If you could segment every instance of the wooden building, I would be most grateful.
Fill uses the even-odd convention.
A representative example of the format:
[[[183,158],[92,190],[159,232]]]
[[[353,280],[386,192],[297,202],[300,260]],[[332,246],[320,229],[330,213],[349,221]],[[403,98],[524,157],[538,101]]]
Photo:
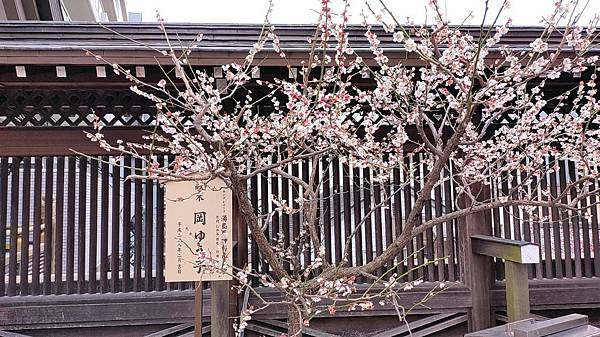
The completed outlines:
[[[188,331],[193,315],[193,292],[191,283],[166,284],[164,280],[163,217],[163,190],[152,181],[124,181],[130,170],[110,162],[111,156],[86,138],[82,131],[91,129],[92,113],[103,121],[107,138],[137,140],[154,122],[155,105],[130,91],[128,81],[112,72],[112,67],[86,54],[85,49],[123,66],[142,79],[154,83],[163,77],[156,62],[174,72],[169,60],[147,47],[166,48],[164,39],[156,24],[55,22],[28,22],[0,21],[0,242],[4,244],[0,263],[0,329],[32,336],[141,336],[172,327],[179,332]],[[577,231],[565,231],[562,215],[551,213],[548,223],[515,223],[507,210],[492,213],[487,231],[495,236],[542,243],[541,262],[530,269],[531,309],[553,315],[570,309],[591,312],[600,305],[600,249],[597,211],[588,219],[579,219],[572,224]],[[440,225],[415,239],[407,254],[418,251],[417,257],[397,267],[406,270],[426,259],[447,258],[406,275],[406,281],[422,278],[426,282],[405,293],[402,304],[409,307],[427,294],[433,282],[444,280],[450,287],[414,311],[414,332],[424,335],[453,336],[465,331],[475,303],[484,303],[472,290],[473,277],[466,256],[471,253],[462,243],[465,234],[458,221]],[[243,59],[261,30],[259,25],[229,25],[169,24],[166,29],[174,39],[187,43],[203,32],[204,40],[191,56],[191,64],[210,73],[221,64]],[[345,212],[361,212],[387,187],[371,182],[369,172],[351,171],[339,163],[335,169],[349,174],[333,177],[328,188],[335,187],[356,195],[352,204],[336,195],[327,196],[323,206],[334,210],[323,220],[330,238],[327,255],[334,261],[340,260]],[[322,336],[324,331],[341,334],[350,330],[402,336],[407,331],[388,330],[398,326],[393,307],[378,307],[370,312],[343,312],[314,320],[312,336]],[[260,78],[290,78],[306,57],[306,39],[314,33],[311,25],[278,26],[281,43],[291,63],[291,70],[272,50],[261,54]],[[366,240],[352,263],[365,263],[390,243],[397,215],[410,206],[394,200],[393,207],[369,224],[376,241]],[[281,332],[283,324],[273,319],[286,319],[285,310],[273,307],[255,315],[247,334]],[[493,312],[502,313],[505,306],[502,261],[495,261],[486,299]],[[239,262],[248,261],[257,270],[268,271],[242,225],[237,229]],[[270,207],[268,176],[259,176],[251,182],[249,197],[256,206]],[[442,198],[451,206],[454,187],[449,179],[434,192],[440,197],[426,207],[425,218],[443,214]],[[535,28],[514,28],[506,39],[512,46],[525,48],[541,32]],[[369,47],[360,26],[349,30],[353,48],[367,58]],[[390,58],[406,59],[405,53],[394,46],[389,35],[382,34],[382,45]],[[290,229],[300,225],[296,219],[281,219]],[[204,316],[209,316],[210,293],[206,290]],[[233,312],[244,301],[232,295]],[[141,166],[141,162],[125,157],[125,165]],[[407,159],[424,169],[417,155]],[[265,296],[279,296],[270,289],[261,289]],[[557,190],[565,177],[553,177]],[[75,155],[74,151],[88,154],[100,160]],[[170,156],[161,154],[156,160],[166,162]],[[408,64],[420,65],[417,59],[407,59]],[[291,169],[300,175],[302,166]],[[471,32],[477,37],[479,27]],[[267,113],[271,106],[261,106]]]

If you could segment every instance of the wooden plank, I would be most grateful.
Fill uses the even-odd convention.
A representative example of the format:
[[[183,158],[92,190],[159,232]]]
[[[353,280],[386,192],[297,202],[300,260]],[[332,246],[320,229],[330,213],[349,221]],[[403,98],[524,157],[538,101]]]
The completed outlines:
[[[10,222],[10,231],[11,235],[9,240],[10,244],[8,251],[9,251],[9,268],[7,294],[9,296],[16,296],[17,257],[18,231],[19,200],[20,178],[20,165],[22,158],[18,157],[13,157],[12,159],[10,177],[11,175],[10,211],[11,209]]]
[[[583,277],[583,268],[581,256],[580,227],[581,226],[579,212],[575,211],[571,212],[573,239],[574,260],[575,272],[575,277]],[[578,179],[578,175],[573,161],[569,161],[567,167],[568,165],[569,179],[570,177],[569,183],[572,183]],[[570,199],[572,200],[577,198],[577,187],[572,187],[570,193]]]
[[[424,237],[423,233],[419,233],[413,241],[415,244],[416,266],[417,270],[413,274],[416,279],[424,279],[424,269],[423,267],[425,263],[424,258],[425,253],[424,250]],[[421,189],[421,180],[424,175],[422,164],[420,160],[420,155],[411,155],[410,158],[411,167],[415,169],[414,172],[415,176],[412,180],[413,184],[413,189],[412,194],[413,202],[418,199]],[[421,209],[415,226],[417,227],[421,225],[423,220],[423,209]]]
[[[392,211],[393,203],[392,201],[395,196],[395,191],[393,187],[393,183],[391,180],[391,176],[388,182],[384,183],[384,191],[383,189],[384,197],[388,198],[384,206],[385,234],[385,248],[389,247],[393,241],[394,234],[393,231],[393,224]],[[388,272],[390,270],[394,267],[394,262],[392,259],[384,268],[384,272]],[[391,194],[394,193],[394,195]]]
[[[21,240],[21,248],[19,265],[20,267],[20,295],[29,295],[29,284],[28,280],[29,264],[29,247],[30,239],[29,241],[30,215],[30,203],[31,197],[30,192],[31,186],[31,159],[27,157],[23,159],[23,183],[22,194],[23,192],[22,203]],[[39,286],[39,269],[38,267],[37,276],[37,282]],[[40,196],[34,193],[34,194],[35,199]],[[11,235],[16,235],[16,233],[11,233]],[[38,247],[38,255],[39,253],[39,245]]]
[[[394,221],[395,237],[399,237],[402,232],[403,223],[402,210],[402,201],[401,197],[405,189],[401,189],[402,180],[399,167],[393,170],[393,184],[391,190],[395,193],[393,197],[393,217]],[[397,270],[397,275],[404,275],[405,271],[404,260],[404,251],[402,251],[397,258],[397,262],[396,266]],[[403,277],[400,281],[404,281],[407,277]]]
[[[67,224],[66,233],[66,269],[65,273],[66,279],[66,293],[70,294],[75,292],[74,273],[75,275],[74,264],[75,238],[75,213],[76,205],[75,201],[76,193],[76,157],[70,156],[67,163],[67,173],[68,177],[67,184],[67,219],[66,226]]]
[[[3,243],[2,248],[3,252],[0,256],[0,274],[5,276],[6,268],[6,256],[5,252],[6,246],[6,241],[8,209],[8,171],[9,165],[7,157],[1,157],[0,160],[0,242]],[[4,296],[6,288],[4,276],[0,280],[0,296]]]
[[[433,228],[425,230],[424,241],[424,259],[423,263],[427,263],[426,269],[428,273],[424,274],[424,279],[431,281],[436,280],[435,269],[435,264],[432,262],[435,260],[434,247]],[[425,202],[424,209],[425,213],[424,216],[426,221],[432,220],[433,216],[432,200],[430,199]],[[430,175],[425,165],[422,168],[424,179]]]
[[[112,219],[111,217],[110,260],[110,268],[111,274],[110,287],[112,292],[119,292],[119,269],[120,261],[119,243],[120,227],[120,209],[121,187],[120,172],[121,166],[117,163],[113,163],[111,166],[111,175],[112,173],[111,186],[112,198],[111,209]],[[109,216],[109,213],[104,216]]]
[[[52,267],[53,263],[52,261],[54,241],[54,206],[53,193],[54,157],[46,157],[45,164],[45,176],[44,199],[44,254],[43,287],[43,295],[49,295],[52,291],[51,283]],[[31,285],[35,288],[35,282]]]
[[[284,212],[282,215],[282,229],[284,249],[290,249],[290,232],[291,226],[290,219],[290,215]],[[281,196],[281,200],[286,202],[288,206],[293,204],[289,199],[289,193],[290,183],[289,179],[281,177],[281,187],[282,191]],[[291,266],[288,260],[289,259],[285,259],[283,265],[287,272],[291,271]],[[285,167],[281,167],[283,171],[288,172],[289,164]]]
[[[194,337],[202,337],[202,326],[203,322],[202,317],[203,292],[203,283],[204,282],[200,281],[195,283],[195,288],[194,293],[195,291],[194,302],[194,325],[193,323],[194,331]],[[211,314],[212,317],[212,311]]]
[[[274,329],[264,327],[254,323],[251,322],[247,324],[246,330],[255,332],[261,335],[261,336],[280,337],[283,333],[279,331]]]
[[[220,337],[233,336],[232,320],[229,316],[229,304],[230,296],[229,295],[230,281],[211,281],[211,288],[211,337]]]
[[[145,273],[144,288],[147,291],[154,291],[152,282],[153,278],[153,264],[152,266],[153,258],[153,227],[154,223],[153,218],[154,181],[150,179],[145,179],[145,189],[146,203],[145,208],[144,231],[144,269]]]
[[[353,168],[352,170],[353,174],[352,178],[353,202],[353,214],[354,218],[352,223],[351,221],[351,230],[355,231],[354,240],[355,266],[359,266],[363,265],[363,239],[364,225],[357,227],[362,220],[361,211],[361,189],[360,168]],[[358,277],[359,281],[363,278],[362,277]]]
[[[130,275],[131,267],[131,235],[132,215],[131,208],[132,204],[131,199],[131,193],[132,181],[130,179],[123,182],[123,218],[122,235],[123,245],[122,243],[123,251],[122,280],[121,291],[126,292],[131,290],[131,279]],[[132,158],[129,156],[124,157],[123,177],[125,178],[131,175]],[[162,223],[157,224],[158,228],[164,227],[164,216],[161,210],[164,210],[164,204],[159,202],[159,209],[158,213],[161,217]],[[162,243],[163,237],[157,237],[161,241],[157,241]],[[163,255],[158,255],[157,258],[163,259]],[[164,265],[164,262],[157,265],[161,266]],[[159,270],[162,276],[162,270],[160,267]],[[161,188],[159,192],[163,193]],[[162,200],[160,196],[158,200]],[[164,282],[164,278],[160,279]]]
[[[477,254],[500,258],[511,261],[524,264],[531,264],[539,262],[539,246],[536,244],[524,241],[507,239],[484,235],[471,235],[471,241],[472,251]]]
[[[250,178],[250,201],[254,209],[254,210],[258,211],[258,197],[259,193],[258,189],[258,176]],[[251,262],[252,270],[259,271],[260,261],[259,252],[258,247],[255,240],[250,240],[251,250],[250,255],[251,253]],[[255,283],[256,286],[259,283]],[[255,279],[254,282],[257,282]]]
[[[552,259],[551,232],[550,234],[551,229],[549,207],[542,207],[542,214],[543,218],[542,222],[543,230],[543,236],[544,258],[544,268],[545,266],[544,275],[547,278],[554,278],[555,274],[553,267]],[[541,187],[542,191],[548,190],[548,174],[546,173],[543,177],[541,181]],[[547,159],[545,164],[548,165]]]
[[[281,216],[280,212],[276,212],[278,213],[273,214],[272,221],[272,235],[271,239],[275,245],[279,239],[279,234],[282,233],[282,229],[280,229],[280,220]],[[281,197],[279,187],[279,178],[276,174],[272,174],[271,181],[271,194],[275,196],[279,201]],[[278,207],[273,202],[271,206],[274,211]],[[239,223],[239,226],[246,226],[246,223]],[[276,156],[272,160],[277,161],[278,160]],[[238,244],[241,243],[238,239]],[[243,264],[239,265],[243,267]]]
[[[95,294],[98,290],[97,277],[96,278],[97,270],[98,224],[98,187],[99,163],[98,158],[92,158],[90,162],[90,219],[89,234],[90,238],[89,247],[89,265],[88,263],[89,278],[88,291]]]
[[[532,222],[533,232],[533,242],[541,245],[541,233],[540,231],[541,225],[538,219],[540,218],[540,211],[539,207],[534,208],[533,216],[534,218]],[[544,277],[543,272],[543,266],[542,251],[540,248],[540,262],[535,265],[535,276],[537,279],[541,279]],[[538,190],[539,186],[538,187],[539,182],[537,177],[533,176],[532,179],[531,189],[534,190],[534,195],[537,195]]]
[[[0,330],[0,337],[30,337],[30,335],[28,335],[20,333],[13,332]]]
[[[594,259],[594,276],[600,276],[600,235],[599,220],[598,207],[591,207],[591,214],[592,218],[591,221],[591,225],[593,245]],[[590,198],[590,205],[595,205],[597,202],[597,196],[593,194]],[[592,190],[598,187],[597,183],[600,182],[597,180],[593,182]]]
[[[261,186],[260,191],[261,198],[260,209],[260,214],[264,215],[266,222],[266,217],[269,213],[269,205],[270,201],[269,199],[268,176],[265,171],[265,173],[261,174],[260,177]],[[260,262],[260,267],[261,273],[268,274],[269,267],[268,262],[263,258]],[[272,229],[272,217],[270,226],[265,226],[263,233],[267,239],[270,239],[270,233]]]
[[[142,193],[142,183],[141,179],[136,179],[134,185],[135,220],[134,235],[134,270],[133,291],[141,291],[142,287],[141,273],[142,267],[142,220],[143,216]],[[135,174],[141,174],[142,163],[141,159],[134,159],[135,163]]]
[[[42,235],[41,230],[42,219],[41,215],[42,209],[42,162],[40,157],[36,157],[34,167],[35,172],[34,175],[34,199],[33,228],[32,273],[32,295],[40,295],[40,290],[41,246]],[[51,245],[51,238],[45,223],[44,226],[44,245]],[[50,268],[51,264],[47,267],[44,263],[44,271],[49,268]],[[44,256],[44,262],[46,261]]]
[[[530,313],[529,289],[528,284],[528,265],[506,260],[505,261],[506,283],[507,314],[509,322],[513,322],[528,318]]]
[[[562,248],[560,228],[559,220],[559,212],[558,208],[554,207],[551,209],[552,223],[553,240],[554,252],[554,261],[555,277],[560,278],[564,277],[563,271],[562,254]],[[556,170],[552,170],[550,174],[550,193],[553,199],[558,196],[557,185],[557,177]]]
[[[425,337],[444,330],[459,324],[466,322],[468,319],[466,315],[462,315],[455,318],[450,319],[430,327],[424,329],[412,334],[412,337]]]
[[[443,313],[441,314],[434,315],[404,324],[400,324],[399,326],[393,328],[376,334],[370,337],[392,337],[406,333],[410,330],[414,331],[422,327],[441,321],[445,320],[457,314],[453,313]]]
[[[302,247],[299,247],[300,235],[301,227],[300,218],[300,212],[295,212],[291,217],[292,222],[291,233],[291,240],[296,242],[291,247],[291,251],[292,259],[297,259],[297,266],[294,266],[296,272],[301,273],[297,268],[301,268],[300,254]],[[291,196],[290,205],[294,205],[292,207],[299,210],[300,206],[297,201],[297,200],[300,195],[300,186],[297,184],[295,184],[290,181],[291,191]],[[299,177],[299,163],[291,163],[291,174],[295,177]]]
[[[448,257],[448,281],[455,281],[459,272],[455,262],[456,256],[459,256],[458,251],[455,251],[455,247],[459,247],[455,243],[455,237],[454,233],[455,225],[454,221],[450,220],[444,224],[447,235],[447,239],[450,245],[450,248],[447,253]],[[447,214],[452,212],[454,207],[453,198],[453,187],[449,170],[445,169],[443,173],[444,177],[444,212]]]
[[[304,223],[303,215],[299,226],[305,233],[304,245],[300,248],[305,251],[303,255],[304,261],[303,267],[304,267],[310,264],[312,256],[311,251],[311,247],[313,246],[311,242],[310,235],[308,231],[308,227]],[[307,159],[302,161],[301,170],[302,179],[305,183],[309,183],[309,160]],[[300,191],[302,191],[300,195],[303,196],[305,192],[305,188],[303,186]],[[318,217],[317,220],[318,223]]]
[[[405,183],[404,186],[402,195],[403,199],[404,214],[405,218],[412,208],[412,203],[414,184],[414,177],[410,177],[410,173],[406,170],[402,172],[403,174],[404,182],[409,182],[411,183]],[[415,239],[413,238],[406,246],[406,275],[407,273],[406,280],[411,281],[415,280],[416,273],[413,271],[414,267],[415,253],[414,249]],[[404,166],[410,170],[411,164],[410,157],[406,157],[404,160]],[[402,221],[402,228],[404,225],[404,221]]]
[[[354,259],[352,251],[353,251],[353,240],[349,240],[348,251],[345,250],[345,240],[350,237],[352,232],[351,219],[351,211],[352,209],[350,189],[351,188],[350,171],[349,165],[340,163],[342,166],[342,185],[343,193],[342,191],[343,203],[343,214],[344,234],[342,242],[342,259],[347,258],[346,264],[352,266]]]
[[[156,202],[157,206],[156,223],[156,241],[157,245],[156,250],[156,290],[159,291],[164,290],[164,267],[165,263],[164,256],[164,232],[165,226],[164,215],[164,187],[160,185],[157,185],[157,198]],[[158,156],[158,162],[162,165],[164,162],[164,156]],[[124,258],[124,266],[126,261]],[[126,177],[127,173],[124,174]]]
[[[177,333],[180,333],[184,331],[194,327],[194,323],[182,323],[175,326],[167,328],[151,334],[144,336],[147,337],[165,337],[172,336]]]
[[[340,181],[340,162],[336,157],[332,162],[332,170],[333,177],[332,181],[333,201],[333,226],[334,248],[333,261],[336,263],[341,263],[343,246],[344,241],[342,235],[342,226],[341,215],[343,211],[341,202],[342,192],[342,187]]]
[[[323,191],[321,196],[322,200],[321,214],[323,226],[323,238],[322,238],[326,253],[325,258],[327,261],[331,262],[335,259],[333,250],[335,246],[332,246],[332,236],[331,201],[331,180],[330,175],[333,169],[331,160],[329,159],[323,158],[321,162],[322,182],[322,187]],[[315,247],[315,251],[317,251],[319,247]],[[317,217],[317,221],[319,221],[319,217]],[[339,207],[336,211],[339,211]]]
[[[585,277],[592,277],[593,273],[592,269],[591,252],[592,241],[590,235],[590,223],[585,215],[584,217],[581,217],[582,234],[584,263],[584,273]],[[587,204],[587,198],[583,198],[580,202],[581,208],[584,209],[588,212],[590,211]],[[596,206],[592,208],[596,208]]]
[[[108,280],[107,275],[108,267],[108,243],[109,221],[109,193],[110,189],[109,184],[109,166],[108,162],[109,158],[106,156],[101,156],[101,192],[100,241],[100,254],[99,258],[100,266],[100,292],[105,294],[108,290]]]
[[[437,270],[438,280],[447,280],[445,267],[446,263],[445,261],[448,260],[448,264],[451,264],[449,257],[444,250],[445,246],[444,228],[443,223],[435,227],[435,232],[436,236],[435,243],[435,247],[437,251],[435,255],[435,259],[443,259],[437,262]],[[438,184],[434,189],[434,204],[435,216],[438,217],[443,216],[442,184]]]
[[[375,221],[374,225],[375,235],[374,234],[375,242],[375,255],[380,256],[383,251],[383,243],[385,239],[383,233],[383,229],[384,225],[382,219],[382,210],[385,211],[386,210],[385,206],[377,206],[382,202],[381,197],[381,184],[378,182],[374,182],[373,187],[373,197],[374,207],[379,207],[375,212]],[[383,268],[379,268],[376,275],[381,276],[384,272]]]
[[[332,334],[315,329],[307,327],[303,327],[302,331],[302,335],[317,337],[338,337],[339,335]],[[287,330],[288,324],[289,323],[281,321],[270,319],[264,319],[262,320],[258,320],[257,322],[270,325]]]
[[[373,260],[373,250],[372,221],[372,216],[368,215],[371,210],[372,206],[371,199],[371,193],[372,183],[370,175],[370,170],[366,168],[363,168],[363,172],[362,185],[361,189],[363,194],[363,201],[362,199],[364,223],[363,226],[365,238],[364,243],[365,255],[365,259],[364,263],[368,263]]]
[[[87,233],[86,224],[86,207],[88,203],[86,198],[87,192],[87,171],[88,161],[86,157],[82,156],[78,158],[79,160],[79,181],[77,194],[79,198],[78,205],[79,210],[78,214],[77,243],[77,259],[78,263],[77,270],[77,292],[80,294],[88,291],[85,277],[86,265],[85,266],[86,258],[86,237]]]
[[[62,294],[63,272],[63,244],[64,208],[64,184],[65,180],[64,178],[65,168],[64,164],[65,158],[61,156],[57,158],[57,169],[56,188],[56,226],[55,235],[53,242],[55,243],[53,256],[54,258],[54,266],[55,280],[54,295]]]
[[[88,155],[102,155],[107,153],[97,143],[90,141],[83,131],[94,132],[92,127],[70,127],[37,127],[33,128],[13,127],[4,127],[0,128],[0,144],[4,144],[0,149],[0,156],[69,156],[78,153],[84,153]],[[117,139],[121,139],[127,142],[143,142],[142,136],[147,135],[150,129],[130,126],[116,127],[107,127],[102,130],[107,141],[111,144],[116,144]],[[146,152],[141,151],[142,154]]]

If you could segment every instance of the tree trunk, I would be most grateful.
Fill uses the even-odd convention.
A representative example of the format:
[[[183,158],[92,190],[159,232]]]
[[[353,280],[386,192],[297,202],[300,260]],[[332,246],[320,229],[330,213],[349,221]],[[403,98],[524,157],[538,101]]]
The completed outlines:
[[[290,304],[288,307],[288,337],[302,337],[302,331],[303,325],[302,318],[298,310],[295,306]]]

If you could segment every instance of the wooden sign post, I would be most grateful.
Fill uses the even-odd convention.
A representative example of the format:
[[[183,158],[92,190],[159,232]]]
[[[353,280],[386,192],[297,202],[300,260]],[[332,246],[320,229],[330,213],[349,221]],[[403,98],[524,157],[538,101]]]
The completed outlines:
[[[196,282],[195,297],[195,336],[200,337],[202,328],[202,281],[211,281],[211,336],[228,336],[228,296],[221,296],[222,289],[229,289],[228,281],[232,279],[233,252],[232,247],[232,192],[222,180],[216,179],[209,182],[205,190],[199,193],[199,184],[195,181],[175,181],[166,183],[165,190],[165,254],[165,282]]]

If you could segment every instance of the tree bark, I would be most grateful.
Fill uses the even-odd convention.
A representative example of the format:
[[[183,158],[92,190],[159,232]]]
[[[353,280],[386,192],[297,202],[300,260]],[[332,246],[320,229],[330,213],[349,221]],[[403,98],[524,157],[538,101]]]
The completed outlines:
[[[302,318],[297,308],[291,303],[288,307],[288,337],[302,337],[302,331],[303,325]]]

